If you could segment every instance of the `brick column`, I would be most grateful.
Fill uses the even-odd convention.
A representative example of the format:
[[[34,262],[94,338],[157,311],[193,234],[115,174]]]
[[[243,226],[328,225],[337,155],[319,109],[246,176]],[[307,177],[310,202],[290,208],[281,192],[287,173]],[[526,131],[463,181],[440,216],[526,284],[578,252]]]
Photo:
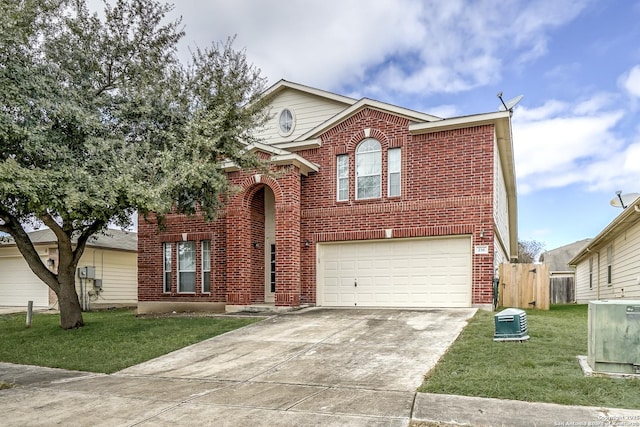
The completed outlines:
[[[301,283],[300,242],[301,237],[300,228],[300,203],[301,181],[299,168],[290,165],[283,169],[286,175],[278,179],[283,195],[282,199],[276,203],[276,287],[275,302],[276,306],[300,306]]]
[[[231,203],[227,210],[227,275],[226,304],[231,305],[246,305],[251,304],[251,284],[250,277],[251,255],[251,248],[250,211],[242,206],[241,197],[236,197]]]

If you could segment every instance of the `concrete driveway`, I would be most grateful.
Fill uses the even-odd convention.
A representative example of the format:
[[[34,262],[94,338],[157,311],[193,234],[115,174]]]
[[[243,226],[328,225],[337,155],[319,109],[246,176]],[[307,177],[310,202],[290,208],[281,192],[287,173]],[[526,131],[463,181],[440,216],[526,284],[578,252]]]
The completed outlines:
[[[0,392],[0,406],[11,425],[124,425],[128,426],[223,425],[300,425],[407,426],[410,420],[416,391],[424,376],[435,364],[458,335],[475,309],[422,310],[362,310],[311,309],[273,317],[241,329],[205,341],[111,375],[64,375],[53,381],[39,381],[30,385]],[[16,378],[16,382],[24,384],[27,380]],[[6,372],[0,378],[6,380]]]

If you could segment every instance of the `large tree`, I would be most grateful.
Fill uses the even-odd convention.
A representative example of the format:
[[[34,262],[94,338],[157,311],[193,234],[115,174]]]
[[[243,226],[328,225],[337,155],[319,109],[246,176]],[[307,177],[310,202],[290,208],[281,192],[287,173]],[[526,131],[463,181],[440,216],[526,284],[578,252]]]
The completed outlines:
[[[534,240],[518,240],[518,263],[533,263],[537,261],[539,256],[544,249],[545,244],[541,242]]]
[[[229,158],[244,167],[258,166],[257,160],[242,149],[254,139],[252,133],[266,118],[265,103],[260,97],[266,83],[254,66],[247,63],[244,51],[234,51],[231,40],[194,52],[191,63],[185,67],[177,58],[177,44],[183,35],[179,20],[166,23],[165,16],[173,7],[150,0],[119,0],[106,5],[103,17],[90,13],[83,0],[0,0],[0,141],[0,230],[10,235],[33,272],[57,294],[62,328],[82,327],[82,313],[75,287],[76,268],[90,237],[106,231],[108,224],[129,227],[133,212],[155,213],[160,219],[171,210],[213,218],[228,187],[221,161]],[[42,263],[25,230],[37,223],[44,224],[56,234],[59,260],[56,273]]]

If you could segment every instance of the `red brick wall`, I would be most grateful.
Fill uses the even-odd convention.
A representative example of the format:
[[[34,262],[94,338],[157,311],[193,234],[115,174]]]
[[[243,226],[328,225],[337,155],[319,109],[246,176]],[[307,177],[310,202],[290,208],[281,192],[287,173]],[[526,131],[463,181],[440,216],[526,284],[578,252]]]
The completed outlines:
[[[271,187],[276,197],[277,305],[297,305],[301,303],[315,303],[315,243],[328,241],[378,239],[385,238],[385,229],[393,229],[393,238],[459,235],[471,235],[473,244],[489,245],[489,255],[472,255],[472,303],[489,305],[492,301],[493,255],[493,170],[494,130],[492,125],[414,135],[408,133],[408,120],[370,109],[365,109],[322,135],[322,147],[297,153],[319,166],[319,172],[303,177],[294,166],[279,167],[281,174],[275,179],[264,176],[256,178],[255,172],[236,172],[229,174],[230,180],[245,190],[232,199],[222,217],[212,224],[206,224],[201,218],[169,217],[166,230],[158,234],[154,225],[139,221],[139,300],[184,300],[225,301],[229,304],[242,304],[260,301],[264,277],[263,247],[259,251],[259,262],[251,245],[252,238],[264,245],[264,231],[251,220],[251,214],[264,217],[264,205],[255,204],[259,197],[255,192],[265,185]],[[173,238],[181,239],[184,232],[195,238],[202,233],[212,239],[212,296],[167,294],[162,294],[162,241]],[[366,137],[365,129],[382,144],[382,198],[373,200],[355,200],[355,148]],[[402,147],[402,190],[400,197],[387,197],[387,150],[392,147]],[[349,201],[336,202],[336,158],[337,154],[350,154]]]
[[[146,221],[140,216],[138,228],[138,301],[197,301],[224,302],[226,289],[226,236],[224,216],[220,217],[213,223],[206,223],[199,217],[189,217],[182,215],[168,215],[165,229],[159,230],[153,215]],[[177,242],[184,241],[196,241],[197,259],[196,288],[197,292],[193,294],[181,294],[177,292],[177,278],[176,274],[177,260]],[[201,283],[201,240],[211,240],[211,271],[212,281],[210,294],[203,294]],[[170,242],[172,246],[172,260],[171,293],[163,293],[163,242]]]
[[[301,210],[303,238],[315,242],[385,238],[385,229],[393,229],[393,237],[416,237],[458,235],[472,235],[473,244],[489,245],[489,255],[474,255],[472,265],[472,301],[475,305],[492,303],[493,251],[493,170],[494,128],[490,125],[411,136],[407,131],[409,121],[377,111],[366,109],[321,136],[323,147],[298,153],[321,167],[319,173],[303,178]],[[366,137],[365,129],[369,129],[369,136],[377,139],[382,144],[382,199],[355,200],[355,148]],[[387,149],[401,147],[402,164],[401,197],[387,197]],[[302,303],[315,303],[315,247],[311,244],[302,260]],[[349,201],[336,201],[336,156],[340,154],[349,154]],[[483,230],[484,238],[478,237]]]

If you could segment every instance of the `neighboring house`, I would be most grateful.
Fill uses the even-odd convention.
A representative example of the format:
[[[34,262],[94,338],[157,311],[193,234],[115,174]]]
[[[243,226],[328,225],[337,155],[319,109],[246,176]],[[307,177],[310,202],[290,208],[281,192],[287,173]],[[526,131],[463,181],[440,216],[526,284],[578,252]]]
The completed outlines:
[[[94,267],[89,274],[94,273],[94,279],[76,277],[76,289],[85,309],[103,307],[136,305],[137,299],[137,233],[117,230],[108,230],[106,235],[100,235],[95,238],[90,238],[77,268]],[[13,241],[0,242],[0,306],[27,306],[28,301],[33,301],[34,307],[57,307],[57,296],[32,272]],[[57,268],[57,243],[54,233],[49,229],[42,229],[28,233],[30,238],[43,263],[54,272]],[[101,283],[101,291],[96,285]]]
[[[554,304],[575,302],[575,269],[569,265],[569,261],[586,245],[593,239],[584,239],[579,241],[556,248],[542,253],[539,260],[541,262],[549,265],[550,285],[550,303]]]
[[[138,312],[190,309],[238,311],[256,304],[272,304],[279,308],[312,305],[334,307],[492,307],[492,281],[497,265],[517,256],[516,191],[509,110],[445,119],[365,98],[358,100],[282,80],[265,92],[274,115],[259,135],[263,142],[247,147],[270,161],[272,174],[244,171],[229,162],[224,164],[229,180],[237,189],[216,221],[208,224],[202,218],[171,214],[160,231],[153,220],[139,219]]]
[[[637,199],[625,209],[568,263],[576,268],[576,302],[581,303],[586,303],[593,300],[600,300],[620,298],[640,299],[640,199]]]

